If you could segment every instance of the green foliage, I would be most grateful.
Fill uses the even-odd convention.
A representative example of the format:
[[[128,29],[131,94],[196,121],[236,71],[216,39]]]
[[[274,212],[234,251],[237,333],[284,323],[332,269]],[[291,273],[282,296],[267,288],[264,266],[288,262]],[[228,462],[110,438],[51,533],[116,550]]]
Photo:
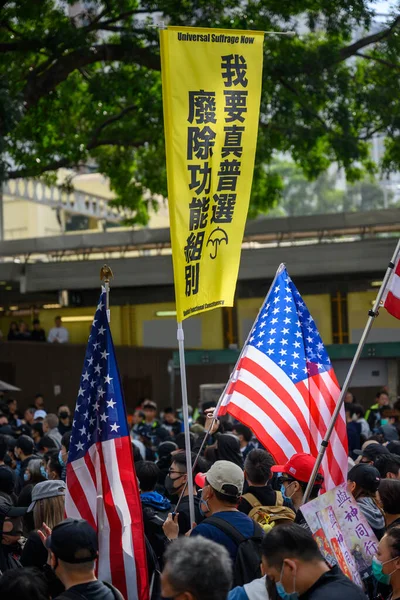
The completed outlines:
[[[386,204],[393,204],[393,195],[388,191],[386,200],[382,187],[372,178],[366,178],[354,184],[346,185],[346,189],[338,189],[336,172],[324,172],[314,181],[307,180],[300,168],[290,161],[280,160],[274,160],[271,165],[271,173],[278,178],[282,186],[282,196],[278,205],[269,211],[270,216],[280,217],[285,216],[296,216],[332,213],[363,211],[385,208]]]
[[[0,179],[20,177],[43,177],[52,182],[57,168],[97,167],[110,181],[116,196],[115,204],[132,209],[134,222],[145,224],[156,194],[166,195],[166,180],[158,35],[156,24],[162,20],[170,24],[264,30],[296,30],[298,36],[266,36],[265,44],[260,126],[250,216],[270,210],[288,192],[284,188],[285,180],[275,167],[274,158],[280,152],[290,156],[306,179],[318,179],[334,161],[344,170],[348,181],[357,181],[377,171],[370,155],[370,140],[375,131],[386,135],[386,150],[381,167],[389,172],[400,168],[399,17],[395,12],[385,22],[370,30],[374,3],[366,0],[244,0],[159,0],[93,0],[81,3],[83,12],[76,14],[76,0],[0,0]],[[336,206],[338,192],[332,188],[323,193],[325,206]],[[297,184],[301,189],[300,174],[296,174]]]

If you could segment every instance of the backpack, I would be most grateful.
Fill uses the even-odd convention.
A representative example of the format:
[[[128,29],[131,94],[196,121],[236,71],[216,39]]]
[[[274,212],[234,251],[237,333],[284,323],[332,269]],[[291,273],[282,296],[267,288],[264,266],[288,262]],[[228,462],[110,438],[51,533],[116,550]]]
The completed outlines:
[[[277,490],[276,495],[276,506],[263,506],[259,500],[251,493],[247,493],[241,497],[250,504],[252,508],[248,515],[250,518],[261,526],[265,532],[269,532],[272,527],[295,520],[295,514],[293,510],[283,505],[283,496],[281,492]]]
[[[254,532],[252,538],[247,538],[240,533],[235,527],[220,517],[212,516],[206,519],[202,523],[213,525],[224,533],[234,542],[237,547],[237,553],[233,571],[234,575],[233,586],[231,587],[241,586],[254,580],[261,577],[261,571],[260,567],[261,559],[261,543],[264,536],[264,530],[254,521]]]

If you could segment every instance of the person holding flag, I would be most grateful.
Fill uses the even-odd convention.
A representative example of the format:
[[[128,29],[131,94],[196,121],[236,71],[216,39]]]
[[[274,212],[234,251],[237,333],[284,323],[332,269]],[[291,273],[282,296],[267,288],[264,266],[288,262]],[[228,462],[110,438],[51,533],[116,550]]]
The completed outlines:
[[[102,291],[89,338],[74,416],[67,466],[67,485],[65,505],[66,516],[75,519],[85,519],[97,534],[98,544],[98,578],[115,586],[126,600],[148,600],[149,594],[146,560],[146,552],[141,505],[122,390],[107,313],[107,293]]]

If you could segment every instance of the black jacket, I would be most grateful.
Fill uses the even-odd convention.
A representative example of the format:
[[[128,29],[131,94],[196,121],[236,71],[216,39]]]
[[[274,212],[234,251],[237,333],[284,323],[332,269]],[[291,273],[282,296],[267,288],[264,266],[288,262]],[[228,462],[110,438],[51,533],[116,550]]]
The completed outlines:
[[[367,597],[361,589],[342,573],[338,566],[334,566],[330,571],[322,575],[307,592],[299,596],[299,600],[336,600],[340,599],[347,600],[366,600]]]

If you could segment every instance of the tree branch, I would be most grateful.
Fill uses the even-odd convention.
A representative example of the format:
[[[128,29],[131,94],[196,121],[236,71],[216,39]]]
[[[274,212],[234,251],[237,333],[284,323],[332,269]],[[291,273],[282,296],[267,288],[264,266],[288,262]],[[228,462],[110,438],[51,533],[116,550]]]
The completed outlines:
[[[98,141],[98,137],[103,130],[105,128],[109,125],[121,119],[128,113],[137,108],[135,105],[130,105],[126,107],[119,113],[110,117],[98,126],[95,130],[93,134],[92,139],[89,143],[87,147],[88,150],[96,146]]]
[[[30,74],[24,92],[24,96],[27,108],[37,103],[42,96],[46,95],[57,87],[61,82],[65,81],[72,72],[78,69],[94,63],[104,61],[106,62],[115,61],[138,64],[154,70],[160,70],[160,57],[153,53],[150,49],[137,46],[133,44],[123,44],[106,43],[101,45],[95,45],[90,47],[75,50],[66,55],[61,57],[45,71],[38,76]]]
[[[380,32],[375,33],[365,37],[353,43],[346,47],[342,48],[339,54],[339,58],[338,62],[344,61],[357,53],[361,49],[365,47],[382,41],[390,37],[396,28],[400,26],[400,14],[393,22],[390,27]]]
[[[55,171],[61,168],[73,168],[81,165],[81,161],[73,161],[65,157],[54,161],[45,165],[35,165],[33,169],[28,167],[21,169],[17,169],[6,173],[7,179],[13,179],[35,177],[39,176],[48,171]],[[93,140],[86,145],[86,152],[102,146],[109,146],[130,147],[134,148],[142,146],[146,140],[127,141],[109,138],[110,139],[98,140],[95,144]]]
[[[398,70],[400,71],[400,66],[390,62],[378,57],[375,57],[371,55],[367,55],[360,52],[356,52],[355,55],[359,57],[377,62],[383,65],[393,69]]]

